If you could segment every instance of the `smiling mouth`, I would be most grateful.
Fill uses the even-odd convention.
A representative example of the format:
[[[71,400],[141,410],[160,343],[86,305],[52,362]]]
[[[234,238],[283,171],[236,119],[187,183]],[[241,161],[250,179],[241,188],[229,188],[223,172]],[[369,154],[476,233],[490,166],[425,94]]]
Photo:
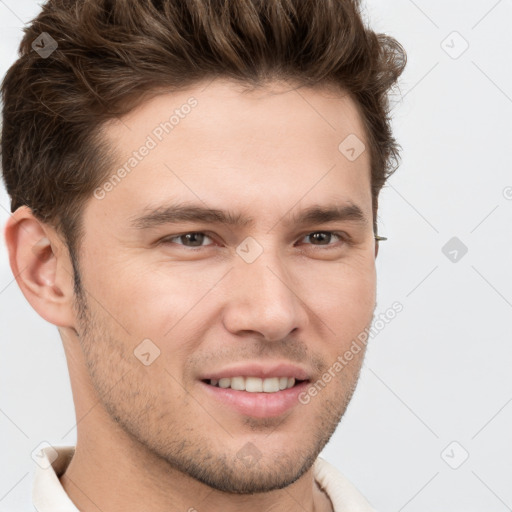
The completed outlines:
[[[289,389],[294,387],[305,381],[289,377],[275,377],[262,379],[257,377],[248,377],[238,376],[238,377],[214,379],[206,379],[202,381],[211,386],[226,389],[230,389],[238,391],[245,391],[251,393],[275,393]]]

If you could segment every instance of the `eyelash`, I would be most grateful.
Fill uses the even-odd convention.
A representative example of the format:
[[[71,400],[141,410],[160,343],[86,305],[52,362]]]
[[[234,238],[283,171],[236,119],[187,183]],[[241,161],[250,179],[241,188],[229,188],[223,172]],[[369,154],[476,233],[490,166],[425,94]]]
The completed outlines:
[[[202,249],[211,245],[192,247],[185,246],[184,244],[175,244],[172,240],[183,237],[190,234],[198,234],[205,235],[209,238],[213,240],[213,239],[207,232],[194,231],[190,232],[187,232],[162,239],[160,243],[167,245],[176,245],[181,246],[189,250],[195,250]],[[301,239],[319,233],[333,235],[338,237],[344,244],[349,245],[352,243],[352,239],[348,234],[344,232],[332,231],[314,231],[305,234],[301,236]],[[338,244],[328,244],[326,245],[318,245],[313,247],[319,248],[330,249],[338,247]]]

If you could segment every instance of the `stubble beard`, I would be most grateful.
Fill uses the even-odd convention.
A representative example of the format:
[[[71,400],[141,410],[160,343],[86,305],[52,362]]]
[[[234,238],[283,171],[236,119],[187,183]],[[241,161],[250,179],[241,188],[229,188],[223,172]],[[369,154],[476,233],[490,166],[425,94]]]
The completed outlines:
[[[155,457],[166,463],[169,469],[169,479],[176,470],[212,488],[226,493],[243,494],[265,493],[287,487],[296,481],[309,470],[335,431],[342,418],[355,391],[364,355],[362,350],[359,362],[353,360],[354,365],[338,375],[337,389],[330,394],[317,414],[313,432],[308,432],[305,439],[299,439],[294,447],[281,449],[278,453],[261,453],[261,457],[249,459],[239,456],[244,447],[227,446],[223,451],[219,441],[199,432],[206,419],[214,421],[207,416],[196,416],[196,425],[180,424],[169,410],[165,411],[158,401],[159,393],[154,393],[143,379],[135,380],[133,370],[137,362],[130,359],[131,354],[122,341],[111,336],[107,316],[105,321],[91,310],[83,294],[75,297],[81,332],[77,333],[92,383],[104,408],[110,416],[142,450],[149,455],[148,460]],[[257,435],[272,436],[287,419],[259,419],[248,417],[243,422]],[[105,360],[113,356],[119,359],[109,366]],[[314,400],[322,399],[323,390]]]

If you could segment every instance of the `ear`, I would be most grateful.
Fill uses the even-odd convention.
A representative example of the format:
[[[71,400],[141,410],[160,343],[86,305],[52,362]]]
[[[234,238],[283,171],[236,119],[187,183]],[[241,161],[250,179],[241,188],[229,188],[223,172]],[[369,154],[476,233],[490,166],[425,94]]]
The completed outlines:
[[[37,313],[43,318],[54,325],[64,327],[74,327],[75,321],[75,316],[73,308],[73,278],[72,267],[67,247],[54,229],[38,220],[27,206],[20,206],[9,219],[6,225],[4,234],[8,250],[10,266],[17,283],[25,297]]]

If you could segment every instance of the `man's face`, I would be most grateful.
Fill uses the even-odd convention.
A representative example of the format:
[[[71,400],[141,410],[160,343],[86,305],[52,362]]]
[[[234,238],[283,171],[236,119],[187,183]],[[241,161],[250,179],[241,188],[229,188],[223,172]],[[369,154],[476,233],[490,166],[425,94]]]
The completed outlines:
[[[368,150],[352,162],[337,147],[351,133],[363,139],[363,128],[354,104],[348,97],[311,89],[294,90],[277,86],[244,93],[232,83],[216,81],[187,91],[157,96],[122,119],[105,126],[105,137],[112,142],[119,168],[134,158],[119,176],[89,200],[84,211],[85,236],[78,256],[87,315],[77,319],[76,329],[92,383],[108,413],[129,434],[170,465],[215,488],[236,493],[267,491],[289,485],[309,468],[334,431],[353,393],[365,350],[361,350],[307,405],[298,400],[299,394],[321,378],[371,322],[375,305],[375,244],[373,236]],[[226,211],[235,217],[252,218],[252,223],[235,224],[164,215],[164,210],[177,205]],[[297,220],[306,209],[335,207],[345,211],[346,218]],[[181,109],[166,130],[159,124],[168,120],[176,109]],[[247,387],[245,391],[220,386]],[[140,220],[157,209],[159,214]]]

